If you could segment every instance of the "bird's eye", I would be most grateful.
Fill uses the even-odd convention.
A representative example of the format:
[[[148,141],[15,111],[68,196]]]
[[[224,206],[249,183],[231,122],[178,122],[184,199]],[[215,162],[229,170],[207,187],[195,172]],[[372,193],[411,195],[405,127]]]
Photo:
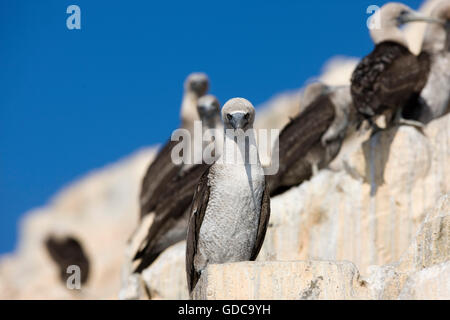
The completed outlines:
[[[227,114],[227,119],[229,120],[233,119],[232,118],[231,114]]]
[[[247,121],[248,120],[250,116],[249,112],[248,114],[247,112],[244,117]]]
[[[402,10],[400,13],[399,17],[402,18],[408,15],[410,13],[406,10]]]

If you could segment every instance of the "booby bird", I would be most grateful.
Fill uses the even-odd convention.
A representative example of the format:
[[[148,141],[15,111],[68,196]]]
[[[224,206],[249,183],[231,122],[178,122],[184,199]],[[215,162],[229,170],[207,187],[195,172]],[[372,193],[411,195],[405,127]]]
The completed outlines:
[[[158,197],[159,189],[164,188],[165,183],[178,175],[184,169],[188,167],[182,164],[178,165],[173,163],[171,157],[172,149],[180,142],[169,140],[160,150],[155,159],[153,160],[143,178],[139,200],[140,202],[140,216],[141,218],[154,210],[155,206],[158,202]],[[209,80],[206,74],[202,73],[192,73],[186,79],[184,85],[184,93],[181,110],[181,128],[190,131],[192,139],[194,136],[194,121],[200,120],[197,109],[198,99],[207,93],[209,86]]]
[[[331,87],[321,83],[315,83],[308,86],[305,92],[315,93],[309,97],[312,101],[294,118],[283,129],[278,138],[279,155],[279,168],[277,174],[267,176],[271,197],[279,194],[291,187],[297,185],[308,179],[319,170],[327,166],[336,156],[346,135],[352,131],[348,129],[356,129],[357,123],[356,111],[353,106],[349,86]]]
[[[54,235],[49,235],[45,241],[45,246],[51,258],[58,266],[61,281],[65,284],[71,275],[68,271],[68,267],[74,265],[80,268],[80,281],[82,285],[88,280],[90,267],[89,260],[80,242],[75,238],[71,236],[58,237]]]
[[[417,56],[411,53],[405,38],[400,28],[404,24],[417,21],[428,22],[436,22],[436,20],[419,14],[404,4],[398,3],[388,3],[378,11],[380,26],[371,29],[370,34],[375,45],[374,50],[360,62],[352,74],[351,85],[351,90],[354,106],[363,117],[371,121],[377,116],[384,114],[386,118],[386,124],[390,125],[395,121],[402,123],[415,125],[416,123],[406,121],[400,117],[400,113],[406,104],[418,98],[426,83],[429,71],[429,55],[423,53]]]
[[[214,95],[208,94],[199,99],[197,108],[199,116],[202,120],[203,144],[203,158],[205,162],[209,164],[213,163],[220,154],[222,149],[223,137],[223,126],[220,114],[220,104],[218,100]]]
[[[305,107],[309,106],[310,104],[320,96],[327,94],[329,91],[329,87],[320,82],[315,82],[308,84],[302,95],[301,104]]]
[[[182,102],[181,111],[181,127],[193,132],[193,125],[195,120],[200,120],[197,107],[199,98],[207,94],[209,87],[209,80],[208,76],[204,73],[200,72],[195,72],[190,74],[187,78],[184,83],[184,94]]]
[[[270,215],[270,199],[263,169],[259,161],[253,130],[255,111],[253,106],[248,100],[241,98],[235,98],[228,101],[222,109],[222,117],[224,124],[224,147],[223,152],[218,160],[208,168],[202,176],[193,199],[190,214],[186,248],[186,267],[189,292],[193,290],[203,270],[210,264],[217,264],[229,262],[255,260],[263,243]],[[247,135],[249,143],[245,146],[243,142]]]
[[[426,124],[434,119],[442,116],[450,111],[450,0],[445,0],[438,3],[429,16],[435,19],[442,21],[442,23],[434,23],[427,26],[422,44],[422,53],[430,55],[431,64],[430,71],[427,82],[416,105],[410,110],[405,110],[403,116],[408,119],[416,120]]]
[[[178,242],[186,239],[186,234],[188,222],[189,208],[197,184],[201,176],[207,167],[206,163],[192,166],[181,175],[178,175],[172,179],[164,182],[158,189],[159,195],[155,202],[153,211],[154,219],[151,226],[146,225],[145,220],[139,227],[140,231],[134,233],[130,243],[134,245],[135,249],[132,249],[133,258],[134,272],[139,273],[145,269],[166,249],[170,246]],[[197,110],[202,123],[205,146],[206,147],[213,142],[217,142],[211,153],[213,157],[220,155],[220,140],[223,139],[223,127],[220,115],[220,104],[216,97],[212,95],[205,95],[198,100]],[[216,130],[214,137],[218,141],[214,141],[213,136],[204,136],[210,130]]]

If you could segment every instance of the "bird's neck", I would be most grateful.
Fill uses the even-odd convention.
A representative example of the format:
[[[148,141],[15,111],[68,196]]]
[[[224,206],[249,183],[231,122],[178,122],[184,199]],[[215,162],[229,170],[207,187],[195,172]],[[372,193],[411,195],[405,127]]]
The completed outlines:
[[[201,118],[203,131],[205,131],[209,129],[217,129],[222,127],[222,122],[220,116],[215,116],[213,117],[208,118],[204,119],[202,119]]]
[[[218,117],[218,121],[210,119],[207,121],[202,121],[203,143],[203,159],[206,163],[210,164],[214,162],[221,154],[223,150],[223,141],[224,143],[223,132],[224,132],[222,123],[220,117]]]
[[[255,131],[252,127],[245,131],[229,129],[225,128],[224,130],[223,151],[218,160],[218,162],[230,165],[253,165],[260,166],[260,163],[257,145],[255,138]]]
[[[445,26],[438,24],[433,23],[428,25],[423,39],[422,46],[422,50],[431,53],[436,53],[445,51],[450,53],[450,22]]]
[[[396,25],[390,25],[383,28],[374,28],[370,30],[370,34],[373,41],[376,45],[380,44],[383,42],[394,42],[403,46],[409,49],[409,46],[405,37],[403,33]]]
[[[188,130],[192,133],[194,125],[194,121],[199,120],[197,109],[198,96],[194,93],[189,91],[184,94],[182,102],[181,113],[181,127]]]

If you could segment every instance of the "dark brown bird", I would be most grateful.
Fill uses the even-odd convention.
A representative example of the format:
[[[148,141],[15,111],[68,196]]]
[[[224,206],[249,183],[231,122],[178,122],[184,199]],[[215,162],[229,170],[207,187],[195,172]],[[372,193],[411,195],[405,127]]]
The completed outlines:
[[[382,114],[386,115],[386,124],[390,125],[394,122],[421,126],[417,123],[402,119],[400,115],[404,107],[418,99],[423,88],[426,84],[430,68],[430,56],[424,52],[417,56],[411,53],[400,27],[405,24],[416,21],[431,22],[436,22],[434,19],[420,15],[405,5],[398,3],[388,3],[381,8],[374,18],[378,20],[380,26],[374,26],[371,30],[371,36],[376,46],[373,51],[360,62],[353,73],[351,81],[351,92],[354,105],[360,115],[367,119],[373,124],[373,119]]]
[[[277,174],[267,176],[271,196],[278,195],[293,186],[299,185],[321,169],[326,167],[337,155],[349,128],[356,128],[356,112],[352,105],[349,86],[335,87],[329,87],[323,84],[317,83],[309,86],[304,92],[314,92],[313,96],[309,95],[309,105],[287,125],[280,134],[276,145],[279,149],[278,157],[279,161],[279,168]],[[274,152],[274,157],[278,154]],[[272,162],[277,160],[273,158]]]
[[[188,210],[195,192],[196,185],[202,175],[209,166],[205,164],[196,165],[187,170],[185,174],[181,177],[176,178],[166,184],[164,195],[159,197],[159,202],[154,209],[155,215],[151,225],[148,229],[144,239],[140,241],[140,245],[133,258],[133,273],[140,273],[154,262],[159,255],[166,249],[172,245],[186,239],[186,234],[188,223]]]
[[[145,269],[166,249],[172,245],[180,241],[185,240],[188,223],[188,209],[195,191],[195,188],[201,176],[207,167],[205,163],[191,166],[183,170],[183,174],[175,174],[156,188],[155,194],[149,202],[151,211],[147,215],[153,216],[153,220],[150,227],[147,222],[147,216],[142,220],[138,228],[130,241],[133,247],[133,272],[140,273]],[[223,129],[220,114],[220,104],[215,96],[211,95],[205,95],[199,99],[197,109],[202,121],[202,127],[204,134],[203,138],[208,137],[206,141],[210,143],[215,140],[210,136],[206,136],[207,130],[212,130],[221,131],[214,136],[219,140],[223,138]],[[219,149],[213,149],[214,153],[218,151],[217,156],[220,155]],[[220,140],[217,147],[221,145]]]
[[[165,183],[173,179],[188,167],[181,164],[175,164],[171,158],[172,149],[180,142],[169,140],[161,149],[149,167],[143,178],[140,196],[140,216],[141,218],[154,210],[159,200],[157,195],[161,193],[164,188]],[[209,81],[207,76],[202,73],[192,73],[186,80],[184,86],[184,94],[181,111],[181,128],[190,131],[192,138],[194,135],[194,121],[200,121],[197,109],[198,99],[207,93],[209,86]]]
[[[90,268],[89,260],[80,242],[72,236],[58,237],[51,235],[45,241],[45,246],[50,256],[59,268],[60,277],[61,281],[65,284],[71,275],[68,271],[68,267],[74,265],[79,267],[81,272],[80,277],[81,284],[84,284],[88,280]]]

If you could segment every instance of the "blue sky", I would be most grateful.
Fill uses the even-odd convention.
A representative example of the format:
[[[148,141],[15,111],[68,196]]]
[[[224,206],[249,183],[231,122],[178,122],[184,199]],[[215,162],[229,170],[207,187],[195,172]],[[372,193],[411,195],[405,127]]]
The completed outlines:
[[[115,161],[144,146],[163,142],[177,126],[183,79],[192,71],[204,71],[211,77],[211,90],[222,103],[235,96],[245,97],[257,105],[279,92],[300,87],[311,77],[319,74],[324,62],[334,55],[363,56],[373,48],[366,26],[366,8],[372,4],[383,5],[386,1],[270,1],[163,1],[11,0],[0,0],[0,254],[14,249],[17,237],[17,223],[22,214],[32,208],[43,205],[62,187],[91,170]],[[76,3],[81,9],[81,30],[68,30],[66,26],[66,7]],[[422,1],[407,1],[411,7],[418,8]]]

